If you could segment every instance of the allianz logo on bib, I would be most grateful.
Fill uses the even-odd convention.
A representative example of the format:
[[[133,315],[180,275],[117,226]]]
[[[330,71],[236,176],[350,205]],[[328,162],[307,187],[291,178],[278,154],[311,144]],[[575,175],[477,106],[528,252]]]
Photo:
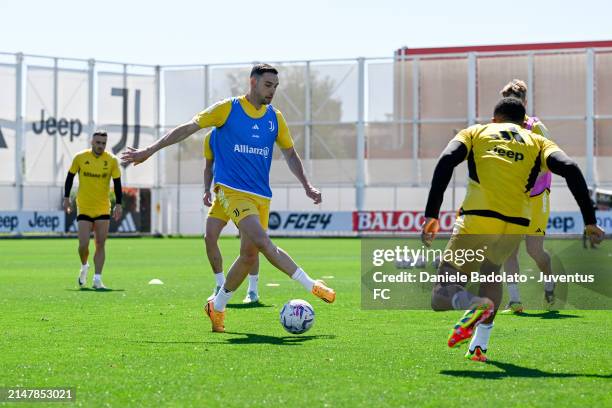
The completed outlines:
[[[263,156],[264,158],[268,158],[270,152],[268,147],[260,148],[252,147],[248,145],[242,144],[235,144],[234,149],[233,151],[236,152],[246,154],[253,154]]]

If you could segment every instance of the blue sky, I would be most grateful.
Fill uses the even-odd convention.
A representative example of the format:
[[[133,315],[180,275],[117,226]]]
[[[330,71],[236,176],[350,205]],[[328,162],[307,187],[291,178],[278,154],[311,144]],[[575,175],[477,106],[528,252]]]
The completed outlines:
[[[609,19],[612,14],[612,1],[598,0],[568,1],[512,0],[513,9],[500,12],[504,7],[502,1],[418,1],[361,0],[259,1],[231,0],[214,2],[201,0],[144,1],[116,0],[82,1],[68,0],[8,0],[0,2],[0,51],[15,52],[153,64],[194,64],[199,63],[268,61],[389,56],[400,46],[422,47],[601,40],[612,40],[612,31]]]

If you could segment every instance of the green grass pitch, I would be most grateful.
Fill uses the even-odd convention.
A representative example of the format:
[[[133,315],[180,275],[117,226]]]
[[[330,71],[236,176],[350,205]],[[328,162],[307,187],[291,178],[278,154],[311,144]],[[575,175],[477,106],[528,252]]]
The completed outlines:
[[[529,311],[527,316],[498,316],[490,344],[490,364],[475,363],[463,359],[464,350],[448,349],[445,343],[449,328],[461,314],[457,312],[405,311],[369,311],[360,309],[360,242],[356,239],[276,239],[312,277],[333,276],[326,281],[339,293],[335,305],[324,304],[262,259],[260,290],[263,307],[242,308],[245,286],[240,288],[228,308],[225,334],[213,334],[201,306],[214,285],[201,239],[109,239],[104,283],[115,290],[103,293],[77,290],[77,240],[0,240],[0,387],[76,387],[76,406],[87,406],[488,406],[612,406],[611,380],[612,376],[612,314],[608,311],[563,311],[553,315],[540,311]],[[292,298],[305,298],[316,308],[315,326],[303,336],[288,335],[279,324],[278,313],[283,303]],[[238,239],[220,240],[227,266],[238,251]],[[152,278],[160,278],[165,285],[147,285]]]

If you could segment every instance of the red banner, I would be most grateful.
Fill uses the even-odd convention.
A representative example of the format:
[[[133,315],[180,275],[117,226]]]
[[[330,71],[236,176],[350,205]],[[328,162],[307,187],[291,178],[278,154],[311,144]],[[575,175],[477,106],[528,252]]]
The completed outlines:
[[[409,233],[420,232],[425,218],[423,211],[363,211],[361,212],[353,212],[353,231],[364,232],[392,232]],[[440,232],[451,232],[455,221],[456,213],[452,211],[444,211],[440,213]]]

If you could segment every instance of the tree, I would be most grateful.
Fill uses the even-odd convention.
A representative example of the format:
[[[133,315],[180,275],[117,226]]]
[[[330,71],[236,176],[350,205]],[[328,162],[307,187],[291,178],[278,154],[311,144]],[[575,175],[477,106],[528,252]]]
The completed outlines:
[[[285,66],[279,65],[279,73],[280,83],[273,102],[274,106],[282,112],[292,131],[298,152],[303,156],[304,150],[303,130],[305,125],[306,85],[306,67],[302,65],[295,65]],[[315,125],[313,131],[313,136],[311,142],[311,159],[329,159],[354,157],[355,145],[355,137],[354,132],[344,126],[340,127],[332,125]],[[328,76],[323,76],[314,69],[310,69],[310,82],[311,100],[315,101],[312,108],[313,122],[340,122],[342,115],[342,100],[333,97],[333,93],[336,87],[336,81]],[[248,90],[248,68],[242,68],[227,72],[227,79],[231,95],[236,96],[245,94]],[[202,159],[202,144],[204,132],[196,137],[192,137],[181,143],[181,161]],[[173,154],[177,160],[178,151]]]

